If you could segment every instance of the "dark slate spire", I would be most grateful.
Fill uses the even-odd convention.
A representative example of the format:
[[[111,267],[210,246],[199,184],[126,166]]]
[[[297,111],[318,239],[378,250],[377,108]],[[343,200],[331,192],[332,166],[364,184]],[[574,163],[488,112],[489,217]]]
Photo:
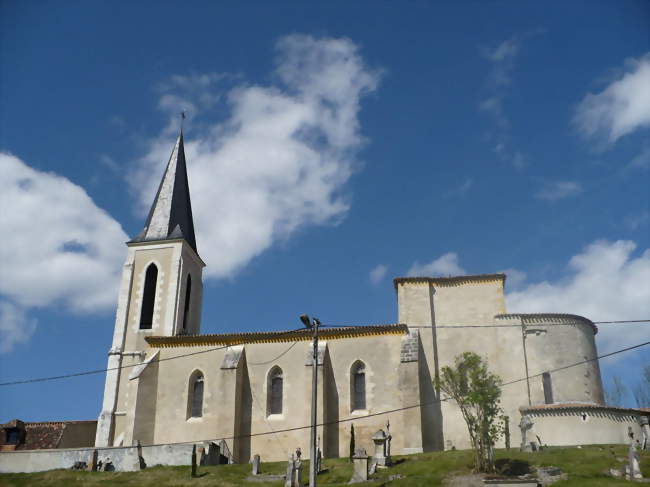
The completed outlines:
[[[143,230],[132,242],[155,241],[174,239],[185,239],[193,249],[197,252],[190,198],[183,141],[183,134],[182,129],[171,155]]]

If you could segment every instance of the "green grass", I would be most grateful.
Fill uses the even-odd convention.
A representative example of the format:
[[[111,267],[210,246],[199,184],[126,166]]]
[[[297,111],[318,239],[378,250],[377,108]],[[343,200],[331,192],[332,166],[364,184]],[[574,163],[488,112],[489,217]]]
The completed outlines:
[[[91,472],[60,470],[29,474],[0,474],[0,485],[16,487],[37,485],[42,486],[66,486],[85,485],[102,487],[117,486],[216,486],[279,487],[283,485],[282,481],[264,483],[246,480],[250,476],[251,465],[240,465],[208,466],[199,468],[199,478],[190,478],[190,467],[151,467],[139,472]],[[496,460],[510,465],[557,466],[569,475],[568,479],[553,485],[559,487],[581,486],[598,487],[603,486],[632,485],[626,481],[609,477],[605,473],[612,467],[620,467],[620,462],[616,460],[627,457],[627,449],[623,446],[591,446],[581,448],[552,448],[536,453],[524,453],[514,450],[496,450]],[[471,451],[448,451],[393,457],[397,465],[385,470],[380,470],[371,483],[358,485],[387,485],[398,487],[443,485],[443,480],[451,476],[471,473]],[[345,459],[325,459],[322,466],[328,471],[318,477],[318,485],[323,487],[346,484],[352,475],[352,465]],[[286,462],[262,463],[263,474],[285,474]],[[641,452],[641,465],[644,477],[650,477],[650,452]],[[308,482],[308,462],[304,462],[303,481]],[[404,477],[389,481],[388,476],[399,474]]]

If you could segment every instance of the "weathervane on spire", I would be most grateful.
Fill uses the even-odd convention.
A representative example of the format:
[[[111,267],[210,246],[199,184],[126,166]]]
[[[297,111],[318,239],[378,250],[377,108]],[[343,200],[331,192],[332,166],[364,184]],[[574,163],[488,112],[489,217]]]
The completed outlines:
[[[183,110],[181,112],[181,132],[183,129],[184,121],[186,117],[186,112],[187,111]]]

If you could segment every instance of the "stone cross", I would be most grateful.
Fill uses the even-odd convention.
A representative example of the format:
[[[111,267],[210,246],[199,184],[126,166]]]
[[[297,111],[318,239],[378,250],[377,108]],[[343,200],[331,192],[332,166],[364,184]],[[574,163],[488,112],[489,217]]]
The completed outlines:
[[[391,446],[392,436],[390,432],[390,423],[391,422],[387,421],[386,428],[386,443],[385,454],[387,458],[389,463],[390,463],[391,455]]]
[[[521,433],[521,444],[520,451],[530,451],[531,449],[530,445],[528,445],[527,440],[527,432],[531,429],[534,424],[531,419],[528,415],[523,415],[520,422],[519,426]]]
[[[256,454],[255,454],[253,458],[252,467],[252,475],[259,475],[261,472],[261,464],[260,455]]]
[[[639,461],[639,454],[636,448],[636,444],[631,442],[628,454],[628,459],[629,465],[628,470],[630,479],[642,479],[643,477],[641,473]]]
[[[365,449],[360,449],[355,449],[353,460],[353,474],[351,479],[348,483],[366,482],[368,479],[368,456]]]

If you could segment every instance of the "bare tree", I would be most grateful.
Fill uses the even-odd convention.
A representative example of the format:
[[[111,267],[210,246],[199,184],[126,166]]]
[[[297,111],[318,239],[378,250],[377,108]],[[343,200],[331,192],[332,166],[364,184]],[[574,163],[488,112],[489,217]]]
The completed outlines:
[[[650,363],[643,368],[642,376],[639,382],[634,388],[632,392],[636,403],[637,407],[641,408],[645,408],[650,407]]]
[[[607,404],[611,406],[616,406],[621,407],[627,394],[627,389],[619,376],[613,376],[611,386],[607,387],[605,392],[606,400]]]

